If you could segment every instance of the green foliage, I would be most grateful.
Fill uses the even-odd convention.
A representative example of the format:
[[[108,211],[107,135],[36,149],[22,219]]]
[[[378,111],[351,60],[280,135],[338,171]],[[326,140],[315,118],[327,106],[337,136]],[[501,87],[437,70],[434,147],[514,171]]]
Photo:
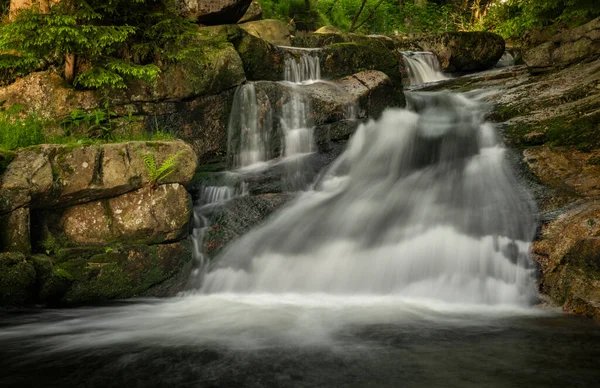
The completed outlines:
[[[440,32],[452,29],[450,14],[451,6],[432,2],[412,0],[399,1],[395,0],[385,0],[376,8],[380,0],[368,0],[356,25],[363,24],[356,32],[376,34],[381,33],[391,34],[395,32],[403,33],[410,32]],[[325,25],[332,25],[344,31],[348,31],[355,15],[361,7],[362,0],[321,0],[317,1],[293,0],[258,0],[263,8],[263,14],[265,18],[275,18],[288,22],[293,20],[297,27],[307,25],[313,29]],[[374,10],[373,16],[367,20],[367,16]]]
[[[136,79],[150,82],[156,79],[160,71],[159,66],[180,59],[189,54],[188,43],[194,32],[193,25],[178,15],[174,7],[174,0],[78,0],[53,3],[48,14],[42,14],[37,7],[22,10],[13,21],[0,26],[0,74],[4,83],[35,70],[50,66],[63,66],[68,55],[75,55],[80,72],[73,81],[74,85],[85,88],[124,88],[128,80]]]
[[[75,134],[79,134],[83,131],[87,136],[87,138],[108,141],[115,140],[114,131],[115,127],[112,119],[118,115],[115,112],[110,110],[110,106],[108,100],[104,103],[104,109],[95,109],[89,112],[79,109],[72,111],[70,116],[60,123],[65,129],[65,136],[69,137]]]
[[[46,123],[36,115],[22,115],[23,106],[19,105],[15,105],[10,108],[0,112],[0,148],[11,150],[15,149],[43,143],[46,140],[43,129]]]
[[[174,172],[178,164],[177,159],[184,153],[181,151],[168,157],[159,167],[157,164],[153,153],[151,151],[145,154],[140,154],[144,162],[150,179],[150,185],[154,187],[158,185],[162,179],[163,180]]]

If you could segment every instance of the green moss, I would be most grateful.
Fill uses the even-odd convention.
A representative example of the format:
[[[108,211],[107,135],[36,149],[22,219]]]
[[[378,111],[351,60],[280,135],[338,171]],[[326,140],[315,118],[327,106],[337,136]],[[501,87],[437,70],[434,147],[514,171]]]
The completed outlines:
[[[16,253],[0,253],[0,306],[8,305],[17,306],[21,306],[28,302],[30,295],[36,279],[36,271],[32,263],[26,261],[26,257],[22,254]]]
[[[0,148],[0,176],[2,175],[8,166],[16,156],[16,153],[10,151],[2,150]]]
[[[560,146],[574,146],[583,151],[590,151],[600,146],[600,111],[594,114],[577,117],[558,117],[540,122],[538,126],[547,133],[548,139],[553,145]]]
[[[115,299],[124,298],[132,295],[132,286],[131,281],[118,264],[114,263],[109,263],[101,266],[88,266],[84,269],[84,273],[89,280],[81,280],[75,283],[62,300],[68,304],[96,303],[108,300]]]

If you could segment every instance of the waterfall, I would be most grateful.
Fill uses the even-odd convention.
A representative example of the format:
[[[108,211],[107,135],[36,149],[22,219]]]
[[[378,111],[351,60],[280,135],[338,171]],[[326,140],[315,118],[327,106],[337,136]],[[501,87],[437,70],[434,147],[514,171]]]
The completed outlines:
[[[321,79],[320,61],[318,55],[316,55],[315,50],[307,50],[295,49],[294,52],[298,53],[298,56],[294,55],[290,55],[285,59],[284,80],[297,84],[315,82]]]
[[[235,167],[248,167],[262,162],[266,162],[271,156],[269,150],[269,139],[272,129],[272,110],[268,97],[265,95],[258,96],[254,83],[248,83],[238,87],[236,91],[228,125],[228,153]]]
[[[215,207],[222,205],[236,196],[247,194],[247,188],[243,182],[239,189],[229,186],[203,186],[198,189],[198,199],[195,201],[193,210],[193,227],[191,235],[191,239],[193,247],[192,256],[196,268],[192,274],[192,283],[198,278],[202,269],[205,268],[206,263],[203,246],[205,233],[211,226],[209,219],[210,214],[213,212]]]
[[[402,52],[403,59],[408,73],[411,86],[448,79],[441,71],[441,67],[437,58],[432,52]]]
[[[281,211],[268,222],[229,246],[205,276],[201,291],[205,293],[305,293],[390,295],[465,303],[526,305],[535,295],[532,264],[528,252],[535,228],[534,206],[526,192],[520,189],[505,161],[505,149],[497,137],[491,123],[484,121],[484,113],[479,103],[464,96],[447,93],[407,94],[410,110],[387,110],[378,122],[372,121],[358,129],[345,151],[315,185],[314,191],[305,192],[294,204]]]

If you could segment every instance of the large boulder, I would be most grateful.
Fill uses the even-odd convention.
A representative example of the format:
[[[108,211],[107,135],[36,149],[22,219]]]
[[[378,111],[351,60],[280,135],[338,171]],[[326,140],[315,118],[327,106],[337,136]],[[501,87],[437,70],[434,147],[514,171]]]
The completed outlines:
[[[581,61],[592,60],[600,56],[600,17],[584,25],[572,29],[565,33],[558,34],[548,41],[535,46],[523,52],[523,58],[530,71],[534,73],[543,72],[565,67],[571,64]]]
[[[292,28],[279,20],[271,19],[266,19],[257,21],[249,22],[240,25],[241,28],[248,32],[248,33],[275,45],[284,46],[290,46],[291,44],[290,38],[292,33]]]
[[[201,24],[210,25],[215,25],[236,23],[244,14],[253,0],[178,0],[177,5],[182,16]]]
[[[464,72],[485,70],[493,67],[501,57],[505,50],[505,43],[503,38],[496,34],[488,32],[448,32],[443,34],[422,36],[412,40],[411,44],[417,44],[422,50],[433,52],[439,58],[443,72]]]
[[[54,222],[54,217],[48,215],[47,219],[50,224],[44,225],[55,238],[64,238],[67,245],[79,246],[106,245],[117,242],[131,244],[154,244],[179,240],[187,236],[189,223],[192,213],[191,199],[184,187],[178,184],[166,184],[154,188],[150,186],[109,199],[91,202],[67,208],[60,216],[58,223]]]
[[[247,10],[243,16],[238,22],[238,24],[243,23],[260,20],[262,19],[263,10],[261,6],[258,2],[259,1],[254,0],[252,2]]]
[[[25,149],[19,152],[0,178],[0,214],[25,206],[36,208],[49,208],[57,205],[64,206],[91,201],[97,199],[119,195],[151,183],[150,173],[143,159],[148,155],[152,155],[158,167],[171,156],[178,155],[173,171],[159,183],[179,183],[186,186],[191,180],[197,167],[197,158],[193,149],[182,140],[176,141],[132,142],[73,147],[66,145],[45,145]]]
[[[251,34],[246,33],[240,38],[234,41],[235,46],[242,61],[246,76],[250,80],[263,80],[276,81],[283,80],[284,76],[286,52],[285,50]]]
[[[401,56],[389,48],[383,43],[377,40],[364,41],[340,43],[329,45],[319,52],[321,59],[321,70],[324,77],[336,78],[351,75],[364,70],[377,70],[386,74],[392,81],[396,87],[401,88],[402,82],[402,74],[404,65]]]
[[[574,208],[552,221],[542,226],[541,238],[533,244],[533,253],[541,267],[540,290],[545,294],[549,296],[566,311],[591,317],[600,322],[600,241],[598,237],[600,233],[600,206],[594,202],[587,202]]]

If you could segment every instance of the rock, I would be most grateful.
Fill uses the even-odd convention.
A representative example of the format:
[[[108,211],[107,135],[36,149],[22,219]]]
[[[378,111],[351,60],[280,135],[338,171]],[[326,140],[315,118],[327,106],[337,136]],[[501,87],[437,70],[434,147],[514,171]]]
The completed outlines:
[[[284,79],[285,59],[286,51],[270,43],[251,34],[244,34],[243,37],[234,41],[235,46],[242,61],[244,70],[246,75],[249,80],[260,80],[279,81]]]
[[[335,78],[354,74],[363,70],[377,70],[386,74],[392,81],[395,87],[401,88],[402,82],[402,70],[404,66],[401,57],[386,47],[383,43],[376,41],[363,41],[359,42],[338,43],[327,46],[319,53],[321,60],[322,75],[325,77]]]
[[[155,286],[159,285],[168,279],[175,277],[191,259],[191,248],[187,242],[180,242],[171,244],[127,246],[121,248],[109,249],[105,252],[89,256],[85,255],[60,263],[55,267],[64,271],[72,280],[73,284],[65,295],[60,299],[60,304],[67,305],[75,305],[96,303],[113,299],[129,298],[147,293]],[[166,296],[156,292],[153,296]]]
[[[0,216],[0,252],[3,251],[28,253],[31,251],[30,238],[30,212],[28,208],[21,207],[3,216]]]
[[[364,41],[369,41],[370,39],[368,36],[350,33],[332,32],[322,32],[316,33],[311,33],[294,36],[292,39],[293,46],[297,47],[312,48],[322,48],[331,44]]]
[[[600,241],[598,237],[600,233],[600,205],[590,200],[570,210],[555,220],[542,227],[541,238],[534,243],[532,251],[536,259],[541,265],[540,289],[543,293],[548,295],[566,311],[591,317],[600,322]]]
[[[263,10],[261,6],[258,2],[259,1],[253,0],[255,1],[252,1],[249,7],[245,13],[242,17],[238,22],[238,24],[243,23],[260,20],[262,19]]]
[[[191,199],[184,187],[178,184],[166,184],[153,188],[148,186],[141,189],[106,200],[92,202],[67,208],[61,216],[57,227],[50,225],[46,226],[57,236],[64,236],[68,244],[81,246],[98,245],[107,245],[115,242],[145,244],[153,244],[179,240],[187,236],[189,223],[192,213]]]
[[[0,178],[1,178],[8,165],[12,162],[16,155],[15,153],[10,151],[0,150]]]
[[[221,208],[210,216],[210,220],[212,225],[206,233],[204,241],[204,248],[207,255],[211,258],[215,257],[225,246],[229,242],[241,236],[266,219],[272,213],[294,197],[290,194],[264,194],[256,196],[244,196],[235,198],[227,203]]]
[[[317,34],[341,34],[342,32],[341,30],[336,27],[328,25],[329,26],[324,26],[318,29],[313,33]]]
[[[179,183],[186,186],[191,180],[197,167],[197,157],[191,146],[180,140],[176,141],[133,142],[74,147],[63,145],[44,145],[19,151],[0,179],[0,198],[7,198],[0,205],[0,213],[28,205],[34,208],[48,208],[58,205],[65,206],[122,194],[150,183],[150,176],[142,156],[152,154],[158,167],[171,156],[180,153],[175,169],[160,183]]]
[[[281,21],[273,19],[265,19],[257,21],[249,22],[240,25],[240,27],[250,34],[266,41],[272,44],[280,46],[290,46],[291,44],[290,37],[292,32],[290,27]]]
[[[527,134],[523,136],[522,143],[528,146],[536,146],[544,144],[546,141],[547,135],[543,132],[535,131]]]
[[[236,23],[245,13],[253,0],[178,0],[177,5],[182,16],[202,24],[209,25],[215,25]]]
[[[26,257],[21,253],[0,253],[0,306],[22,306],[28,301],[29,293],[35,282],[36,273],[32,264],[26,261]]]
[[[243,63],[232,44],[205,39],[199,39],[197,43],[202,49],[201,53],[170,66],[160,74],[156,82],[152,84],[145,83],[140,81],[131,83],[127,89],[120,94],[114,94],[114,99],[121,103],[160,101],[166,100],[173,101],[180,101],[199,96],[215,94],[234,87],[244,82],[245,78]]]
[[[174,128],[174,134],[188,143],[194,150],[198,158],[199,164],[209,163],[221,160],[227,151],[227,142],[228,138],[227,127],[234,95],[236,89],[230,89],[215,95],[202,96],[193,100],[178,104],[178,111],[155,118],[161,127]],[[150,123],[150,127],[155,123]]]
[[[485,70],[493,67],[501,57],[505,50],[505,43],[503,38],[496,34],[488,32],[449,32],[438,35],[422,36],[413,40],[413,43],[418,45],[423,51],[431,51],[439,58],[443,72],[464,72]]]
[[[596,58],[600,55],[600,18],[597,18],[584,25],[574,28],[565,33],[561,33],[554,36],[552,40],[535,46],[523,52],[523,58],[531,73],[538,73],[565,67],[571,64],[581,61],[592,60]]]
[[[0,88],[0,101],[4,101],[5,108],[18,104],[23,105],[23,113],[32,113],[34,112],[44,119],[54,119],[67,117],[74,109],[92,109],[99,106],[99,95],[94,91],[76,91],[72,88],[58,75],[49,71],[31,73],[24,77],[5,87]]]

